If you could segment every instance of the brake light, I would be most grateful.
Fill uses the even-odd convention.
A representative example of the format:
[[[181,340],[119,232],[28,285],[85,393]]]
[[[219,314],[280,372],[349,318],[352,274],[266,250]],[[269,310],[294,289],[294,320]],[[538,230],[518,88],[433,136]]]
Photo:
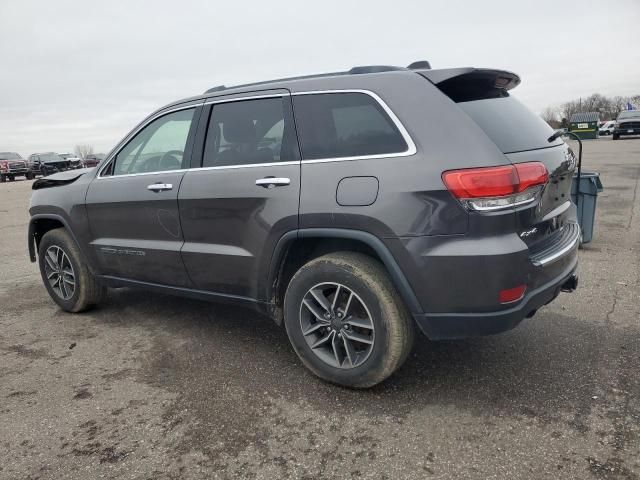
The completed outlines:
[[[542,187],[548,180],[548,172],[544,164],[540,162],[529,162],[519,164],[503,166],[464,169],[447,171],[442,174],[442,180],[450,192],[466,206],[473,210],[495,210],[524,204],[533,201]]]

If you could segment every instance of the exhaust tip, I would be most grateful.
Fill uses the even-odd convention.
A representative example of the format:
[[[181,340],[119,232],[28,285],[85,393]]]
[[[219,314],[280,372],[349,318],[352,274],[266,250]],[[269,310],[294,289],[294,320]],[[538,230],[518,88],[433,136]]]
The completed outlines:
[[[561,287],[561,291],[564,292],[572,292],[577,289],[578,283],[578,277],[575,273],[569,277]]]

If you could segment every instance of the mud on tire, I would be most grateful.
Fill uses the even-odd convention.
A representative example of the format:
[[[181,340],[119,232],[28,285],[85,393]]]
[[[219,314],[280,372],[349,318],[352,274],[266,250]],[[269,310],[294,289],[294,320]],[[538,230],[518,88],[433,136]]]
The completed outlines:
[[[319,257],[302,266],[291,280],[286,291],[284,303],[285,324],[288,336],[296,352],[306,367],[319,377],[330,382],[354,388],[370,387],[386,379],[402,365],[412,349],[414,338],[415,324],[382,265],[376,260],[364,254],[353,252],[338,252]],[[348,346],[336,341],[335,360],[331,359],[332,349],[325,345],[323,354],[311,345],[323,340],[322,335],[334,335],[331,340],[338,340],[338,332],[346,337],[353,336],[360,322],[354,322],[355,327],[345,332],[340,329],[340,321],[337,317],[345,310],[337,307],[335,315],[329,312],[334,309],[329,304],[345,303],[349,295],[351,291],[362,305],[360,317],[370,316],[369,326],[365,323],[364,333],[374,340],[368,348],[366,343],[354,345],[362,347],[361,362],[355,361],[347,354]],[[310,324],[303,317],[308,307],[303,306],[303,300],[312,307]],[[345,289],[339,294],[333,285],[338,285]],[[323,304],[327,305],[327,310],[318,309]],[[319,295],[318,291],[326,293],[326,297]],[[320,296],[320,303],[314,300]],[[346,295],[338,300],[338,295]],[[343,317],[342,322],[349,323]],[[309,335],[314,335],[310,342]]]
[[[44,285],[52,299],[64,310],[70,312],[80,312],[88,309],[100,302],[106,294],[106,288],[98,283],[88,268],[80,251],[75,242],[64,228],[60,228],[48,231],[40,241],[38,252],[38,261]]]

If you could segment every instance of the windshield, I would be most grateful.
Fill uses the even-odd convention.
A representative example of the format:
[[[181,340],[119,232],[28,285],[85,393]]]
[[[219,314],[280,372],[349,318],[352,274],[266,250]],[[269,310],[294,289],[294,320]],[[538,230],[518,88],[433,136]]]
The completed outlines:
[[[39,156],[41,161],[46,163],[49,162],[56,162],[63,161],[63,159],[58,155],[54,153],[46,153],[44,154],[40,154]]]
[[[0,160],[21,160],[22,158],[20,155],[14,152],[0,152]]]
[[[640,111],[636,110],[633,110],[629,111],[624,111],[619,114],[617,118],[617,120],[621,120],[633,118],[640,118]]]

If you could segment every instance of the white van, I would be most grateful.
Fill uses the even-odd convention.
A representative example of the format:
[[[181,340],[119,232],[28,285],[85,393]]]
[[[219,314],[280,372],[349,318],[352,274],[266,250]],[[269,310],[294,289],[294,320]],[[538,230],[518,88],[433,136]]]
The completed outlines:
[[[612,121],[608,121],[604,122],[602,126],[600,126],[599,131],[599,135],[606,136],[606,135],[610,135],[612,134],[615,127],[615,122],[613,119]]]

